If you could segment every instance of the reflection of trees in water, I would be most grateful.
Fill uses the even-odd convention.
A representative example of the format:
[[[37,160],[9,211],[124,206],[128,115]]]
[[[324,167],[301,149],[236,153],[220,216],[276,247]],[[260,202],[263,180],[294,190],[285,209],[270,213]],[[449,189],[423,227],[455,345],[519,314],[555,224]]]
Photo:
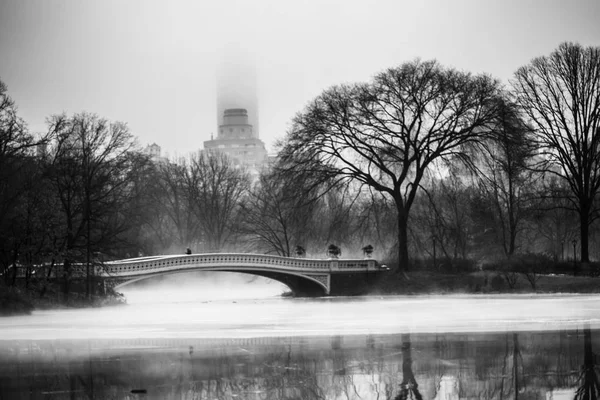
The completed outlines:
[[[395,398],[395,400],[404,400],[408,399],[423,400],[418,388],[418,384],[415,378],[412,367],[412,357],[410,335],[408,334],[404,334],[401,336],[402,340],[401,351],[402,349],[402,380],[398,394]]]
[[[272,353],[263,364],[265,368],[261,374],[265,377],[263,389],[266,393],[262,398],[271,400],[280,399],[294,400],[309,399],[326,399],[323,391],[318,384],[316,371],[318,371],[317,361],[303,357],[303,353],[295,354],[290,344],[276,353]]]
[[[519,344],[518,333],[506,334],[505,350],[506,348],[504,359],[500,384],[500,399],[504,399],[510,395],[516,400],[518,399],[519,391],[519,380],[523,373],[523,360]],[[511,336],[512,338],[512,350],[511,347]]]
[[[14,398],[6,388],[19,386],[34,393],[45,390],[65,393],[52,398],[70,398],[70,393],[75,393],[77,398],[127,398],[132,389],[146,389],[148,398],[173,399],[222,399],[301,400],[342,399],[347,400],[368,398],[389,399],[453,398],[512,399],[544,398],[550,390],[578,387],[576,400],[598,399],[598,381],[592,345],[592,335],[588,328],[583,335],[561,332],[475,335],[471,334],[427,335],[402,335],[386,337],[316,339],[274,340],[272,344],[210,346],[198,344],[192,351],[185,341],[155,350],[123,351],[110,355],[91,350],[87,344],[69,354],[63,349],[31,347],[9,359],[0,346],[0,398]]]
[[[600,396],[600,387],[596,370],[596,355],[593,351],[592,347],[591,332],[590,327],[586,326],[584,330],[584,362],[582,366],[578,382],[578,387],[575,396],[575,400],[597,400]]]

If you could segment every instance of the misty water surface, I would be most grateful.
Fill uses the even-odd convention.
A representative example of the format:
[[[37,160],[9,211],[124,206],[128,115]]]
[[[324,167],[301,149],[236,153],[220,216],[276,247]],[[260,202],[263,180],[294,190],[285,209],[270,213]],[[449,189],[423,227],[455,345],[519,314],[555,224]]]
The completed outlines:
[[[36,311],[30,316],[0,318],[0,399],[137,399],[380,399],[417,398],[457,399],[467,397],[490,398],[545,398],[572,398],[585,379],[591,379],[596,370],[594,357],[585,356],[598,346],[597,328],[600,324],[600,297],[591,295],[445,296],[403,296],[305,299],[279,297],[286,289],[277,283],[234,277],[219,284],[215,279],[201,282],[182,275],[176,279],[123,288],[130,305],[93,309]]]

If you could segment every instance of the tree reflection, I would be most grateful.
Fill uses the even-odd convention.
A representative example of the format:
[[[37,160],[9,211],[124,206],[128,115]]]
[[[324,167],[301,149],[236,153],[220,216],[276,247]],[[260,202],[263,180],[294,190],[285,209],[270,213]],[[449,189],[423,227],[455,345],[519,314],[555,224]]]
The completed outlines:
[[[506,335],[505,353],[500,384],[500,398],[502,399],[512,391],[515,400],[518,399],[520,384],[519,377],[519,360],[522,360],[521,351],[518,338],[518,335],[515,331],[512,335],[512,351],[510,351],[510,334]],[[507,392],[505,392],[505,385],[508,378],[509,382]]]
[[[393,400],[404,400],[409,399],[422,400],[422,397],[418,389],[418,385],[415,378],[412,368],[412,364],[411,343],[409,334],[402,334],[401,337],[402,343],[401,347],[402,355],[402,381],[400,384],[400,392]]]
[[[598,377],[595,369],[596,365],[595,360],[595,355],[592,350],[591,333],[589,325],[584,328],[584,361],[578,382],[578,387],[574,399],[577,400],[595,400],[599,398],[600,394],[600,386],[598,382]]]
[[[585,328],[585,346],[581,346],[582,334],[542,333],[521,332],[478,335],[469,334],[445,335],[443,341],[423,333],[414,349],[411,342],[417,339],[407,334],[382,337],[352,337],[336,336],[324,339],[279,339],[243,340],[230,342],[193,340],[189,339],[157,341],[135,340],[115,344],[111,342],[35,343],[0,343],[0,399],[26,398],[28,393],[52,393],[53,399],[84,398],[131,398],[140,394],[156,399],[283,400],[356,400],[360,399],[419,400],[426,398],[445,400],[462,398],[477,399],[553,399],[600,400],[600,393],[591,330]],[[559,359],[555,358],[557,353],[566,354]],[[418,355],[412,359],[413,349]]]

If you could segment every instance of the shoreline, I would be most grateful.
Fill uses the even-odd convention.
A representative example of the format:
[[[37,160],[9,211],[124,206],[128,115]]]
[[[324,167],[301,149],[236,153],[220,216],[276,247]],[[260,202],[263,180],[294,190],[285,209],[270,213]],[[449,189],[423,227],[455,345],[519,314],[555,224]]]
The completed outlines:
[[[322,296],[328,299],[342,298],[359,300],[366,297],[395,296],[417,297],[422,296],[461,296],[478,295],[502,298],[516,295],[527,296],[559,296],[600,294],[600,277],[580,275],[553,274],[539,275],[534,279],[535,286],[522,274],[506,275],[497,271],[481,271],[466,273],[440,273],[428,271],[418,271],[410,272],[407,279],[395,271],[381,273],[378,278],[359,287],[354,295],[342,296]],[[118,293],[110,293],[104,296],[94,295],[90,302],[83,293],[72,293],[65,299],[54,286],[41,297],[36,287],[27,289],[7,286],[0,284],[0,317],[15,315],[29,315],[32,311],[45,310],[80,309],[122,305],[126,304],[126,299]],[[297,297],[289,292],[283,292],[280,298],[311,299],[311,297]]]

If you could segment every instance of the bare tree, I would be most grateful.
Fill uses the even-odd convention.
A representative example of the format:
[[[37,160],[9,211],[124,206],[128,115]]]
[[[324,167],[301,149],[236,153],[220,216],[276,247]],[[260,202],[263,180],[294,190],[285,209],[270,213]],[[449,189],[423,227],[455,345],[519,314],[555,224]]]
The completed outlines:
[[[571,250],[571,243],[578,237],[577,214],[570,199],[570,190],[564,179],[555,176],[551,176],[543,181],[543,185],[535,185],[535,200],[528,218],[536,237],[531,239],[544,251],[552,255],[554,261],[564,261],[568,259],[574,260],[576,256]]]
[[[600,47],[583,47],[579,44],[563,43],[549,56],[536,58],[515,73],[515,78],[512,82],[517,100],[535,128],[536,140],[544,163],[539,166],[549,173],[560,176],[568,182],[572,196],[572,201],[579,215],[581,243],[581,262],[589,262],[589,251],[588,244],[589,228],[594,219],[594,199],[600,188]]]
[[[498,108],[498,118],[496,127],[492,132],[490,139],[484,145],[478,147],[479,153],[475,163],[477,171],[476,178],[478,187],[491,217],[493,229],[495,233],[495,242],[500,244],[505,255],[510,258],[519,247],[519,235],[525,227],[525,216],[532,200],[534,175],[529,168],[532,161],[534,148],[530,136],[530,128],[525,124],[514,105],[507,101],[503,101]]]
[[[23,155],[30,148],[38,144],[29,133],[25,123],[17,114],[17,109],[13,100],[7,93],[7,87],[5,83],[0,80],[0,171],[5,171],[9,162],[14,161],[14,157]]]
[[[122,204],[128,200],[126,194],[136,166],[131,162],[130,153],[133,148],[133,138],[125,124],[118,122],[112,123],[93,114],[81,113],[70,117],[63,114],[54,116],[49,119],[50,131],[56,133],[49,145],[45,159],[48,164],[48,175],[60,203],[64,233],[61,245],[65,278],[65,293],[69,290],[69,283],[73,261],[84,261],[86,266],[86,291],[89,297],[91,291],[91,254],[98,249],[102,242],[107,248],[116,236],[128,229],[128,225],[119,215]]]
[[[26,215],[36,219],[31,210],[37,206],[29,201],[33,196],[40,176],[32,151],[35,147],[44,143],[45,137],[37,140],[30,134],[24,121],[17,114],[17,108],[14,102],[7,92],[7,87],[0,79],[0,272],[4,273],[5,280],[9,278],[9,274],[5,273],[11,265],[16,265],[23,252],[23,246],[27,241],[29,250],[33,247],[31,242],[35,229],[30,229],[32,220],[24,216]]]
[[[280,154],[284,170],[294,175],[311,174],[333,180],[356,180],[391,197],[395,202],[398,224],[398,259],[401,269],[408,269],[409,258],[407,229],[410,211],[425,171],[434,165],[436,161],[453,157],[465,158],[464,146],[478,141],[488,133],[490,124],[494,118],[499,88],[498,82],[485,75],[475,76],[440,66],[436,61],[421,62],[416,60],[378,74],[371,83],[332,87],[320,95],[296,116]]]
[[[156,179],[150,183],[152,188],[150,194],[153,213],[146,218],[146,226],[149,235],[153,238],[152,242],[157,242],[161,245],[155,250],[163,252],[168,249],[172,250],[172,246],[178,246],[180,252],[184,248],[193,248],[199,245],[201,241],[201,231],[200,224],[193,211],[195,200],[192,195],[192,189],[187,186],[190,182],[189,173],[189,165],[182,161],[180,162],[166,162],[155,165]]]
[[[416,223],[415,236],[420,234],[422,242],[430,240],[433,248],[431,252],[435,263],[440,253],[443,257],[445,263],[467,258],[467,253],[470,243],[470,236],[473,230],[472,214],[470,206],[472,189],[456,176],[451,174],[443,179],[433,179],[428,182],[427,187],[422,187],[427,198],[422,198],[416,203],[413,219]]]
[[[183,158],[169,162],[163,162],[155,165],[155,179],[150,184],[151,188],[149,192],[151,213],[145,216],[144,234],[146,242],[159,243],[158,251],[172,250],[173,246],[178,246],[180,251],[187,248],[205,251],[221,251],[230,243],[237,230],[240,218],[239,212],[241,203],[249,188],[249,178],[245,171],[236,167],[225,154],[214,152],[201,152],[192,155],[186,159]]]
[[[209,251],[220,251],[229,243],[236,231],[241,219],[239,212],[241,203],[249,189],[250,179],[247,173],[243,170],[235,167],[230,158],[220,152],[201,152],[191,157],[187,184],[193,203],[192,211],[196,216],[200,224]]]
[[[374,250],[379,257],[383,257],[389,259],[395,258],[396,246],[396,242],[397,222],[395,218],[388,218],[395,213],[395,207],[392,203],[391,199],[387,197],[380,192],[375,191],[370,187],[366,187],[358,200],[358,212],[354,211],[350,218],[356,219],[355,223],[355,227],[357,234],[357,239],[363,247],[368,243],[374,244]]]
[[[257,248],[268,253],[275,253],[282,256],[291,256],[296,246],[306,246],[306,242],[316,203],[308,201],[296,185],[286,185],[284,181],[278,179],[272,174],[267,173],[262,175],[251,191],[242,206],[243,222],[241,226],[241,230]]]

